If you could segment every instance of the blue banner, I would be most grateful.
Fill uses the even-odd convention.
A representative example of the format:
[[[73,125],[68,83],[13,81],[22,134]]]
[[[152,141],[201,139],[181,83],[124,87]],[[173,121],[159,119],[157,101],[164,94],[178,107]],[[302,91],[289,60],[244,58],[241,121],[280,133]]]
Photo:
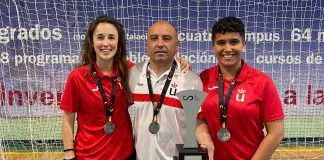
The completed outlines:
[[[192,65],[195,72],[199,73],[203,70],[213,66],[217,63],[211,48],[211,29],[216,20],[225,16],[235,16],[239,18],[245,23],[247,47],[244,58],[248,64],[264,72],[273,78],[280,94],[286,115],[324,115],[324,22],[324,1],[320,0],[266,1],[249,1],[237,0],[229,1],[195,0],[186,1],[182,0],[141,1],[116,0],[108,1],[101,0],[89,1],[78,0],[74,1],[16,1],[2,0],[0,7],[0,48],[0,66],[1,70],[0,83],[0,117],[29,117],[62,115],[58,108],[60,103],[66,79],[68,74],[78,62],[85,33],[90,22],[100,15],[110,15],[119,20],[124,26],[127,36],[128,59],[136,63],[143,61],[146,57],[146,32],[150,25],[159,20],[169,21],[177,28],[180,41],[179,55],[186,58]]]

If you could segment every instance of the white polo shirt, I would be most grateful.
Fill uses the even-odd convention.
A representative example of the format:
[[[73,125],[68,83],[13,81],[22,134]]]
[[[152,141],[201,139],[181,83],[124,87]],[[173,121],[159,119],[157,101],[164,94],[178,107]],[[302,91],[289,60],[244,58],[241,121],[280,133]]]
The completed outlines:
[[[183,144],[186,130],[185,113],[182,105],[176,94],[181,91],[190,89],[203,90],[203,85],[198,75],[191,71],[185,73],[181,73],[180,65],[177,61],[175,72],[165,96],[161,109],[157,117],[157,121],[160,126],[160,130],[155,134],[149,133],[149,126],[152,121],[153,115],[153,106],[150,97],[147,84],[146,71],[149,60],[136,65],[130,69],[130,78],[129,82],[131,91],[133,94],[134,103],[131,107],[135,110],[133,129],[135,140],[135,144],[137,155],[137,159],[142,160],[173,160],[173,156],[177,156],[176,144]],[[154,98],[157,102],[158,101],[168,75],[170,69],[164,73],[159,77],[149,68],[151,75],[151,82],[153,90]]]

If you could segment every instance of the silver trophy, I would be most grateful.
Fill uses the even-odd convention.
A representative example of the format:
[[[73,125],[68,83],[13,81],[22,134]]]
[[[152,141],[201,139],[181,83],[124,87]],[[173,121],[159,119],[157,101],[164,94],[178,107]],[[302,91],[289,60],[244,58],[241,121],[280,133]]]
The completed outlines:
[[[180,160],[189,159],[196,160],[200,160],[207,159],[208,156],[206,151],[199,150],[197,146],[197,143],[195,134],[196,120],[198,112],[203,101],[207,95],[207,93],[202,91],[196,90],[183,90],[185,91],[178,92],[177,95],[185,111],[186,126],[187,126],[184,142],[184,144],[177,144],[177,148],[179,153],[178,159]]]

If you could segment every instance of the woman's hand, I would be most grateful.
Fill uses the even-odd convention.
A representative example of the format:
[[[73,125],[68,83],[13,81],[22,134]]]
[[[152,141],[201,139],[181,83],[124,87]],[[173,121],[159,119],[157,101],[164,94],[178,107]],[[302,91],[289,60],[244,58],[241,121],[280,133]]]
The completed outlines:
[[[206,123],[203,119],[197,119],[196,122],[196,136],[197,140],[200,145],[199,147],[203,149],[207,150],[208,154],[209,160],[213,160],[214,156],[214,151],[215,151],[213,142],[211,137],[210,134],[208,127]]]
[[[178,62],[180,63],[180,67],[182,72],[185,73],[189,70],[192,70],[190,63],[184,58],[183,57],[179,57],[177,54],[176,57],[175,57]]]
[[[208,156],[208,160],[213,160],[214,156],[214,147],[213,143],[209,144],[200,144],[200,148],[206,150],[207,150]]]

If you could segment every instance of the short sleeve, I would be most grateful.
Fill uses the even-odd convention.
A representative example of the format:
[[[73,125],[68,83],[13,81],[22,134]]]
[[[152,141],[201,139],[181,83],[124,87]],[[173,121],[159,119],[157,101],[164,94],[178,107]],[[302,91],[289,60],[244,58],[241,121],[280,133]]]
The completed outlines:
[[[77,76],[75,71],[72,71],[69,76],[67,80],[63,94],[62,101],[60,105],[60,109],[69,112],[75,112],[77,111],[79,106],[80,106],[80,95],[81,93],[79,88],[80,88],[76,80]]]
[[[275,86],[274,82],[269,78],[264,88],[263,93],[263,97],[261,103],[261,118],[264,122],[271,121],[284,118],[284,114],[281,101],[278,93]]]
[[[127,61],[127,67],[130,68],[134,66],[136,64],[130,61]]]

